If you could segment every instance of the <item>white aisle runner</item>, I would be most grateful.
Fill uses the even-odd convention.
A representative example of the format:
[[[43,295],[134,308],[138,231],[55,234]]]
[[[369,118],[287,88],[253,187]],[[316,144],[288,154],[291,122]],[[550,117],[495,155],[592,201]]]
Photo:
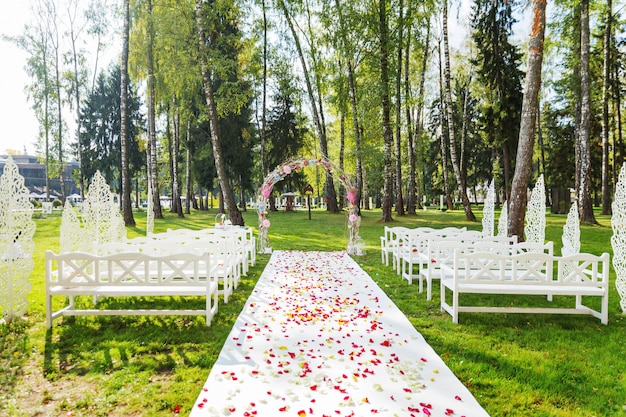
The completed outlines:
[[[292,416],[298,417],[317,416],[432,416],[479,417],[488,415],[395,305],[368,275],[345,252],[311,252],[275,251],[272,256],[229,336],[191,412],[191,416],[254,416],[269,417]]]

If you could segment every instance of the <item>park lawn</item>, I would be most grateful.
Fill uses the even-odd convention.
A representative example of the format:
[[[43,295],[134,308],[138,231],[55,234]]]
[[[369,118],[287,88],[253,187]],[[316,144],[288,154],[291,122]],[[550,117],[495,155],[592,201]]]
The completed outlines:
[[[30,310],[26,318],[0,327],[0,416],[167,416],[188,414],[233,324],[269,258],[262,254],[227,304],[221,304],[211,327],[205,327],[203,317],[77,317],[57,319],[49,332],[45,327],[44,253],[46,249],[59,250],[60,215],[56,213],[47,218],[37,220],[35,268],[31,276]],[[604,327],[598,319],[588,316],[475,313],[461,314],[459,326],[452,324],[450,316],[439,311],[439,286],[433,286],[433,302],[400,279],[391,268],[381,265],[379,243],[383,230],[380,210],[364,211],[360,233],[367,244],[367,256],[355,259],[385,291],[492,416],[626,416],[626,326],[615,287],[611,286],[609,324]],[[310,221],[306,211],[271,213],[270,243],[274,249],[321,250],[332,251],[345,249],[348,236],[347,215],[313,211]],[[476,208],[477,223],[466,222],[463,211],[421,211],[415,216],[397,217],[393,225],[418,226],[461,226],[481,230],[481,209]],[[597,253],[610,251],[610,217],[596,214],[599,225],[581,227],[582,251]],[[164,220],[155,220],[155,232],[184,227],[195,229],[212,226],[216,211],[194,212],[181,220],[167,212]],[[547,214],[546,240],[555,241],[555,253],[560,253],[562,229],[567,216]],[[128,229],[129,238],[145,234],[145,213],[136,213],[137,227]],[[527,304],[547,301],[529,297],[517,297],[506,302]],[[248,226],[256,227],[256,212],[249,211],[243,215]],[[199,302],[203,301],[174,299],[153,301],[160,303]],[[479,302],[491,303],[493,296],[480,296]],[[570,305],[574,301],[555,298],[555,302]],[[143,303],[147,301],[116,300],[107,302]]]

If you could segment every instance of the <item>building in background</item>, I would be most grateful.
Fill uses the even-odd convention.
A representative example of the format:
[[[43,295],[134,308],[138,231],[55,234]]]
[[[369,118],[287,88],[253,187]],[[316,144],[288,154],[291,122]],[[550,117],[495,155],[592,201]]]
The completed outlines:
[[[18,166],[19,173],[24,177],[25,185],[33,195],[37,194],[45,198],[46,192],[46,184],[45,165],[39,161],[36,156],[11,154],[14,163]],[[64,178],[66,191],[65,196],[81,193],[72,177],[72,172],[80,167],[77,162],[68,162],[65,167]],[[52,200],[61,198],[60,181],[58,177],[52,177],[50,180],[50,197]],[[0,155],[0,173],[4,172],[4,167],[9,155]]]

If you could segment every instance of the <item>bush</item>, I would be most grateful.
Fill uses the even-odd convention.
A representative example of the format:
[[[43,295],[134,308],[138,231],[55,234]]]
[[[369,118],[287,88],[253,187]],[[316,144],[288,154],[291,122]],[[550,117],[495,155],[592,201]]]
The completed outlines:
[[[40,201],[39,200],[31,199],[30,201],[34,208],[37,209],[41,208],[42,205]]]
[[[53,203],[53,208],[59,208],[63,206],[63,203],[59,200],[55,200],[51,203]]]

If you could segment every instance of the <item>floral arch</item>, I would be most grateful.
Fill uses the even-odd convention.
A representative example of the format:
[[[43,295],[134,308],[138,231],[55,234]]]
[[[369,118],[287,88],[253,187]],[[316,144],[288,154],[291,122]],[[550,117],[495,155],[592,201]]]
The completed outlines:
[[[358,235],[359,228],[361,220],[356,200],[356,189],[342,170],[337,166],[326,158],[310,159],[312,158],[294,158],[286,161],[280,165],[272,172],[267,175],[258,191],[256,201],[257,201],[259,245],[259,253],[270,253],[271,249],[268,233],[271,224],[268,217],[268,199],[275,184],[279,182],[292,173],[307,167],[320,166],[329,172],[338,174],[338,178],[341,183],[347,189],[347,197],[350,206],[348,216],[349,239],[347,247],[347,253],[354,255],[362,255],[364,249],[359,241],[361,239]]]

